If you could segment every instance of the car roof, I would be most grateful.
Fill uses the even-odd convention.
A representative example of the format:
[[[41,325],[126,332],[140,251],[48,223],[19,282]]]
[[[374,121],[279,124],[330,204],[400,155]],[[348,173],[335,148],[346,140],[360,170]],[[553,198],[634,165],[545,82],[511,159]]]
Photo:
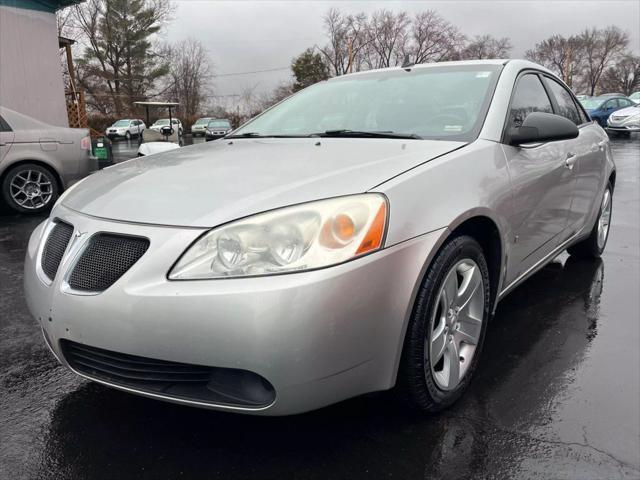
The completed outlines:
[[[352,73],[332,78],[327,81],[331,81],[355,75],[365,75],[387,71],[394,71],[405,70],[409,68],[412,70],[418,70],[432,68],[441,68],[449,66],[480,66],[484,65],[491,66],[509,65],[519,69],[523,69],[530,68],[540,70],[556,76],[552,71],[536,63],[522,59],[485,59],[481,60],[471,60],[451,61],[424,63],[417,64],[406,67],[398,66],[385,68],[375,69]]]

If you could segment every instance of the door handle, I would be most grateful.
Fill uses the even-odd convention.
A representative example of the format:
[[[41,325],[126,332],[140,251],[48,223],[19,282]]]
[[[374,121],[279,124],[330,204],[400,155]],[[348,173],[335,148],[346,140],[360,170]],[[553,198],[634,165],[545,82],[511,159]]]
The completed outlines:
[[[572,153],[568,153],[564,163],[565,167],[571,170],[572,170],[577,159],[577,155],[576,155]]]
[[[603,140],[597,143],[597,145],[599,150],[602,151],[607,142],[606,140]]]

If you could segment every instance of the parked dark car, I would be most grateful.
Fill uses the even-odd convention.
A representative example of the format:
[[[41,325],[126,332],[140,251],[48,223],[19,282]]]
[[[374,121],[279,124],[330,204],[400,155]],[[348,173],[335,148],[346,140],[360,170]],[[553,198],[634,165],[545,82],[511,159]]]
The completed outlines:
[[[205,134],[206,141],[214,140],[222,137],[229,133],[232,129],[230,121],[226,119],[214,119],[208,122],[206,129]]]
[[[598,122],[603,128],[607,126],[607,120],[612,113],[618,110],[632,106],[635,104],[631,99],[623,96],[617,96],[613,97],[608,95],[603,95],[585,100],[582,103],[585,108],[592,119]]]

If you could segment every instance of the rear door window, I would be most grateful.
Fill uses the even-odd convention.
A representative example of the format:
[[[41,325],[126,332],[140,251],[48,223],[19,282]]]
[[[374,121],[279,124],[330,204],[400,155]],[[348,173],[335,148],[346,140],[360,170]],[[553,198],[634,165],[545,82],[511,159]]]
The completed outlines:
[[[558,106],[558,110],[556,113],[572,121],[577,125],[584,123],[574,102],[572,95],[560,84],[551,78],[545,77],[545,81],[556,101]]]

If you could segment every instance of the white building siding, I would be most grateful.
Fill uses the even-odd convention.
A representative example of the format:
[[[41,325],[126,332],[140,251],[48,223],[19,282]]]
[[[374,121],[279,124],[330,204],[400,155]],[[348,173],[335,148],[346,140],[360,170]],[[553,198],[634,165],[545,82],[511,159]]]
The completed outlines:
[[[68,121],[65,100],[55,15],[51,13],[4,6],[0,6],[0,105],[53,125],[68,127]]]

